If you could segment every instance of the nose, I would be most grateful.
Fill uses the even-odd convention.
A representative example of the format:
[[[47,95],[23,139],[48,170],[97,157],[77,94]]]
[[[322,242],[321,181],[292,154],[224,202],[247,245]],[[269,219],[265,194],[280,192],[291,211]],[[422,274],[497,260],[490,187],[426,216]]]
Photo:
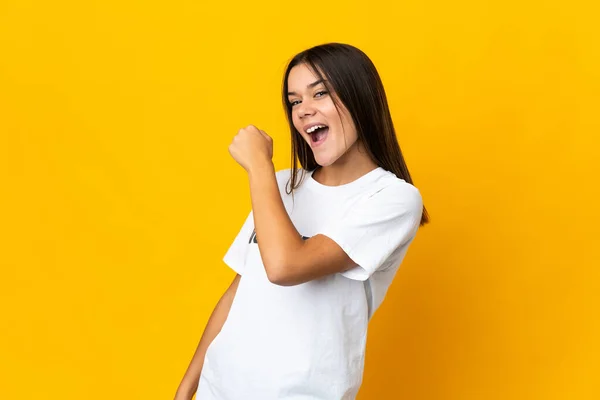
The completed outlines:
[[[297,106],[297,110],[299,118],[303,118],[307,116],[311,116],[315,114],[315,108],[311,103],[310,101],[303,101]]]

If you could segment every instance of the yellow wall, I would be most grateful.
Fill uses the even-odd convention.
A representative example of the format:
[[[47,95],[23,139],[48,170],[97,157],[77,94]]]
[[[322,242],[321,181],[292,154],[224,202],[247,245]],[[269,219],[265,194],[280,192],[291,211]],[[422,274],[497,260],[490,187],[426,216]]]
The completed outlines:
[[[254,123],[274,137],[276,168],[287,168],[289,141],[279,93],[284,64],[294,53],[329,40],[354,44],[369,53],[383,77],[404,154],[433,221],[420,232],[370,329],[364,384],[359,399],[600,399],[600,361],[599,190],[600,30],[594,26],[600,18],[597,7],[578,1],[451,1],[370,3],[354,2],[220,2],[209,7],[193,1],[105,1],[101,2],[4,0],[0,5],[0,318],[0,399],[169,399],[173,395],[213,307],[234,274],[220,261],[250,207],[246,178],[226,149],[239,127]]]

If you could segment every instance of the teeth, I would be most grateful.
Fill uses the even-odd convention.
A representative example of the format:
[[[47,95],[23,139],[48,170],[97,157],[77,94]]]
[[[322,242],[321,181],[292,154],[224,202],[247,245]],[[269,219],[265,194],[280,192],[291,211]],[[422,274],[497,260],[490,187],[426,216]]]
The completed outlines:
[[[306,130],[307,133],[309,134],[313,132],[319,128],[323,128],[326,126],[322,125],[318,125],[314,126]]]

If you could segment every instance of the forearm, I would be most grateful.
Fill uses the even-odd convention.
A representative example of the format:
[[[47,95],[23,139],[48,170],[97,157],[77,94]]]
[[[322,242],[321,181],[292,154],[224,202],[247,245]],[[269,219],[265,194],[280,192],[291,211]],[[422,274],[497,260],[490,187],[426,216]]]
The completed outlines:
[[[256,234],[259,248],[268,277],[272,281],[277,281],[282,274],[290,258],[300,249],[303,244],[301,237],[289,217],[282,201],[275,174],[275,170],[272,162],[266,162],[252,169],[248,173]]]
[[[220,331],[228,316],[237,288],[241,276],[237,274],[232,283],[216,305],[210,317],[188,368],[177,390],[175,399],[191,399],[197,389],[199,380],[203,365],[205,355],[208,347]]]

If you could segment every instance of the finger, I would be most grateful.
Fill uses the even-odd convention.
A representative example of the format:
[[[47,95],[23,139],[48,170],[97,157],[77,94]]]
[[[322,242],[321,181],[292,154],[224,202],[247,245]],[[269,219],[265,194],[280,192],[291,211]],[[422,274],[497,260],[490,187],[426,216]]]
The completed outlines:
[[[261,133],[265,138],[270,140],[271,138],[265,131],[261,130],[259,130]]]

